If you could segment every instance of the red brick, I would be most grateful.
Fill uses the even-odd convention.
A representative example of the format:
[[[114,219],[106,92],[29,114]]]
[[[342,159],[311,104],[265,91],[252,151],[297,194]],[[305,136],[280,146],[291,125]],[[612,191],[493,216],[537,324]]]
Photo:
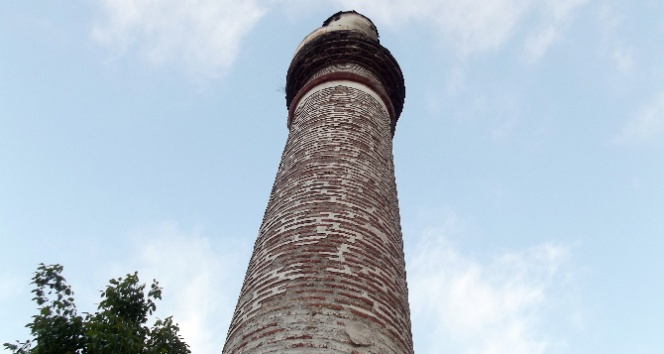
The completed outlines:
[[[294,59],[288,74],[289,134],[230,328],[223,353],[307,353],[313,348],[322,353],[358,353],[348,334],[359,329],[369,332],[372,344],[362,347],[362,353],[413,354],[408,305],[405,267],[392,153],[392,137],[396,121],[403,105],[403,78],[396,62],[377,42],[356,31],[337,31],[322,36],[301,47]],[[357,53],[366,53],[366,58],[356,59]],[[339,54],[346,47],[348,55]]]

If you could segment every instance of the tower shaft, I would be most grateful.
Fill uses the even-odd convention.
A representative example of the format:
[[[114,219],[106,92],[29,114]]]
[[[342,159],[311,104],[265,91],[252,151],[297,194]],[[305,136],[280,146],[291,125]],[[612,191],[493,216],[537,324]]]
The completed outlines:
[[[403,104],[404,88],[400,70],[392,57],[364,27],[373,25],[367,18],[353,12],[336,14],[301,44],[289,69],[287,99],[289,106],[289,135],[224,348],[224,353],[412,353],[412,346],[404,258],[392,154],[392,137],[396,120]],[[386,87],[386,82],[399,82],[400,87]]]

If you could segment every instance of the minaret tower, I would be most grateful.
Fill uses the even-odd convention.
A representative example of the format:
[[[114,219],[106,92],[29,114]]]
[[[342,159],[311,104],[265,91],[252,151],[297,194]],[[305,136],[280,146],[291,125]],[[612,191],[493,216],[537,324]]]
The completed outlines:
[[[287,74],[286,94],[289,134],[223,351],[227,354],[253,353],[355,353],[406,354],[413,353],[404,258],[392,153],[392,139],[405,97],[403,77],[398,64],[388,50],[380,45],[376,28],[368,18],[352,11],[337,13],[325,21],[322,27],[309,34],[298,47]]]

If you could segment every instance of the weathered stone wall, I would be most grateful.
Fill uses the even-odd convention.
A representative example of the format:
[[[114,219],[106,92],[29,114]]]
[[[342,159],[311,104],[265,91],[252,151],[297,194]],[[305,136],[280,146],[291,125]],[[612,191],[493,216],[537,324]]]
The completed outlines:
[[[298,78],[297,92],[290,94],[289,135],[242,289],[223,352],[229,354],[252,353],[356,353],[407,354],[413,352],[410,325],[404,258],[392,154],[392,135],[395,122],[393,92],[383,88],[381,74],[355,62],[345,66],[333,61]]]
[[[316,37],[300,48],[294,57],[288,70],[286,88],[286,100],[287,106],[291,107],[292,102],[300,91],[310,79],[312,75],[332,65],[339,64],[354,64],[372,72],[373,76],[378,78],[379,90],[386,92],[389,103],[394,109],[394,114],[391,114],[393,131],[397,120],[402,110],[405,97],[405,88],[402,74],[396,61],[389,51],[374,40],[357,31],[343,31],[337,30]]]

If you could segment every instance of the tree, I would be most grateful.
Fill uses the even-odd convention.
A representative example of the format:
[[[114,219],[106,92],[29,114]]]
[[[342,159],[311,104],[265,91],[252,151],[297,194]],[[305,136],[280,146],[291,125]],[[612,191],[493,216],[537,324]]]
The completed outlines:
[[[156,309],[156,300],[161,298],[161,289],[155,279],[146,295],[145,284],[140,284],[137,272],[128,275],[124,278],[111,279],[109,284],[101,293],[101,300],[95,313],[87,313],[84,317],[77,314],[72,289],[61,274],[63,269],[61,265],[48,265],[40,264],[32,279],[34,299],[38,306],[38,314],[33,316],[33,321],[25,326],[31,329],[32,339],[14,344],[5,343],[4,347],[16,354],[106,354],[125,353],[148,354],[189,354],[190,350],[178,333],[179,329],[170,316],[164,319],[156,319],[152,327],[146,325],[148,318]]]

